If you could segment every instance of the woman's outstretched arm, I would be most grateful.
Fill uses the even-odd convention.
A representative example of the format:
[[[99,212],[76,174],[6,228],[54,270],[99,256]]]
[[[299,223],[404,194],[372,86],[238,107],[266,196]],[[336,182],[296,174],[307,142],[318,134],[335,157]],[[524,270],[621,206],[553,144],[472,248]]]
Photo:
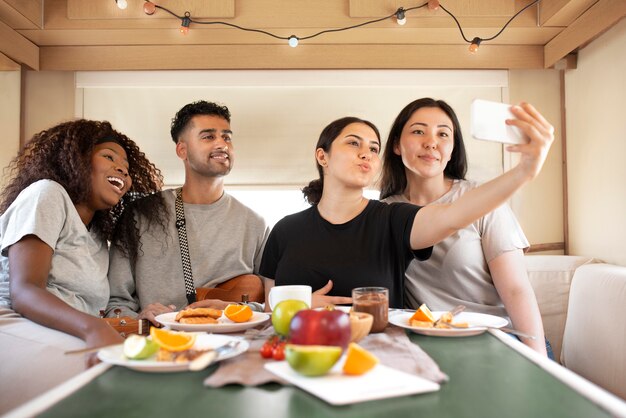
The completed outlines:
[[[477,188],[469,191],[452,203],[443,205],[429,205],[423,208],[416,214],[411,233],[411,247],[416,250],[434,245],[458,230],[466,226],[497,208],[511,198],[514,193],[525,184],[537,176],[544,163],[551,145],[554,139],[554,127],[532,106],[526,102],[511,108],[516,119],[507,120],[507,124],[520,128],[529,139],[528,144],[512,145],[506,147],[507,151],[520,153],[520,161],[514,168]]]

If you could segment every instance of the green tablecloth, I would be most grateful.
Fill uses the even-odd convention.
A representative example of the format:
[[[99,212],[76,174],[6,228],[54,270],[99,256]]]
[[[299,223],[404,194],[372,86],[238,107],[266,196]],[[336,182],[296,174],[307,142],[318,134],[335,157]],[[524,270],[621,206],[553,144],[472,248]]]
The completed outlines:
[[[113,367],[82,388],[43,413],[42,417],[137,417],[144,418],[165,417],[172,418],[203,417],[222,418],[269,417],[273,418],[292,417],[382,417],[391,418],[418,417],[563,417],[574,418],[609,417],[610,415],[504,344],[490,333],[477,336],[458,338],[429,337],[411,334],[412,341],[420,345],[451,378],[438,392],[367,402],[345,406],[332,406],[299,389],[272,384],[256,387],[245,387],[233,385],[218,389],[203,387],[203,381],[217,366],[195,373],[143,373],[120,367]]]

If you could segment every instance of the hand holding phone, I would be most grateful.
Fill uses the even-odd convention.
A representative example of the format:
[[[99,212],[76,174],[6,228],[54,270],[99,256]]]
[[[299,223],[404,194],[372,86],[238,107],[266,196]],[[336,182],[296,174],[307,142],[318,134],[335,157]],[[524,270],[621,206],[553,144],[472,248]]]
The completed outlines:
[[[528,143],[528,139],[519,128],[507,125],[505,121],[508,119],[514,119],[515,117],[510,110],[511,105],[507,104],[479,99],[472,101],[471,110],[471,134],[475,139],[514,144],[523,144]]]

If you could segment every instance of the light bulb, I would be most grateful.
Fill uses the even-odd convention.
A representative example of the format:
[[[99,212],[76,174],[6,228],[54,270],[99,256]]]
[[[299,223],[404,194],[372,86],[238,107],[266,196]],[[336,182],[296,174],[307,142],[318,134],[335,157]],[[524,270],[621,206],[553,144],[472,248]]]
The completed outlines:
[[[156,8],[155,4],[149,1],[146,1],[144,4],[143,9],[145,14],[150,15],[154,14],[156,10]]]
[[[186,12],[181,22],[180,32],[184,35],[185,35],[189,32],[189,28],[191,21],[189,12]]]
[[[115,0],[118,8],[123,10],[127,8],[128,6],[127,0]]]
[[[399,8],[396,13],[396,19],[398,24],[400,25],[404,25],[406,22],[405,10],[403,8]]]
[[[297,47],[299,43],[299,39],[295,35],[291,35],[288,39],[288,45],[294,48]]]
[[[475,37],[472,41],[470,46],[469,47],[469,51],[472,53],[476,53],[478,50],[482,39],[478,37]]]
[[[429,0],[428,2],[428,6],[429,10],[433,11],[438,9],[440,5],[438,0]]]

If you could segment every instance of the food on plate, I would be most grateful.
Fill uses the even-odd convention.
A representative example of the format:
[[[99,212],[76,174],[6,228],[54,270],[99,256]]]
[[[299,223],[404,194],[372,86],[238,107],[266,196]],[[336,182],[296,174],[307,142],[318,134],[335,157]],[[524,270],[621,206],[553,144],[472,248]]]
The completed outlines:
[[[185,363],[193,360],[201,355],[208,350],[196,350],[192,349],[181,351],[172,352],[164,349],[160,349],[156,356],[156,360],[162,362],[166,362]]]
[[[218,323],[218,320],[208,316],[195,316],[193,317],[184,317],[179,319],[178,322],[182,324],[214,324]]]
[[[351,327],[350,318],[348,314],[340,310],[324,310],[306,309],[298,312],[294,315],[289,328],[289,338],[291,343],[299,345],[309,345],[338,346],[344,349],[348,346],[351,338]]]
[[[285,359],[285,351],[286,339],[283,337],[277,335],[273,335],[267,339],[260,349],[260,353],[262,357],[267,359],[272,358],[279,361]]]
[[[123,345],[123,353],[128,359],[135,360],[141,360],[153,356],[159,349],[159,345],[147,337],[134,334],[127,337]]]
[[[351,335],[350,342],[357,342],[364,338],[364,337],[368,335],[372,327],[374,317],[371,314],[363,312],[350,312],[349,315],[351,331]]]
[[[275,306],[272,312],[272,324],[277,334],[284,336],[288,335],[291,321],[298,311],[309,308],[305,302],[300,300],[283,300]]]
[[[150,334],[153,341],[159,345],[161,349],[174,352],[182,351],[190,349],[195,344],[196,334],[174,331],[153,327],[151,327]]]
[[[424,322],[429,322],[434,323],[435,319],[432,313],[426,304],[420,304],[422,305],[418,308],[410,319],[410,321],[414,320]]]
[[[347,350],[346,359],[343,368],[343,373],[350,375],[361,375],[366,373],[375,367],[379,362],[378,358],[371,353],[355,343],[350,343]]]
[[[229,319],[234,322],[241,323],[249,321],[253,317],[253,312],[251,308],[247,305],[243,305],[229,304],[224,311],[224,315]]]
[[[196,317],[207,317],[215,319],[219,319],[222,315],[222,311],[217,309],[207,308],[188,308],[190,309],[185,309],[178,312],[175,318],[175,320],[180,322],[181,318]]]
[[[434,316],[426,304],[422,304],[409,319],[409,325],[413,327],[426,328],[433,328],[450,329],[452,324],[456,328],[467,328],[468,324],[465,322],[453,322],[453,314],[450,312],[446,312],[442,314],[439,320],[435,320]]]
[[[335,364],[341,356],[342,352],[342,348],[337,346],[327,346],[307,345],[287,344],[285,347],[285,358],[292,369],[305,376],[320,376],[326,374]]]

